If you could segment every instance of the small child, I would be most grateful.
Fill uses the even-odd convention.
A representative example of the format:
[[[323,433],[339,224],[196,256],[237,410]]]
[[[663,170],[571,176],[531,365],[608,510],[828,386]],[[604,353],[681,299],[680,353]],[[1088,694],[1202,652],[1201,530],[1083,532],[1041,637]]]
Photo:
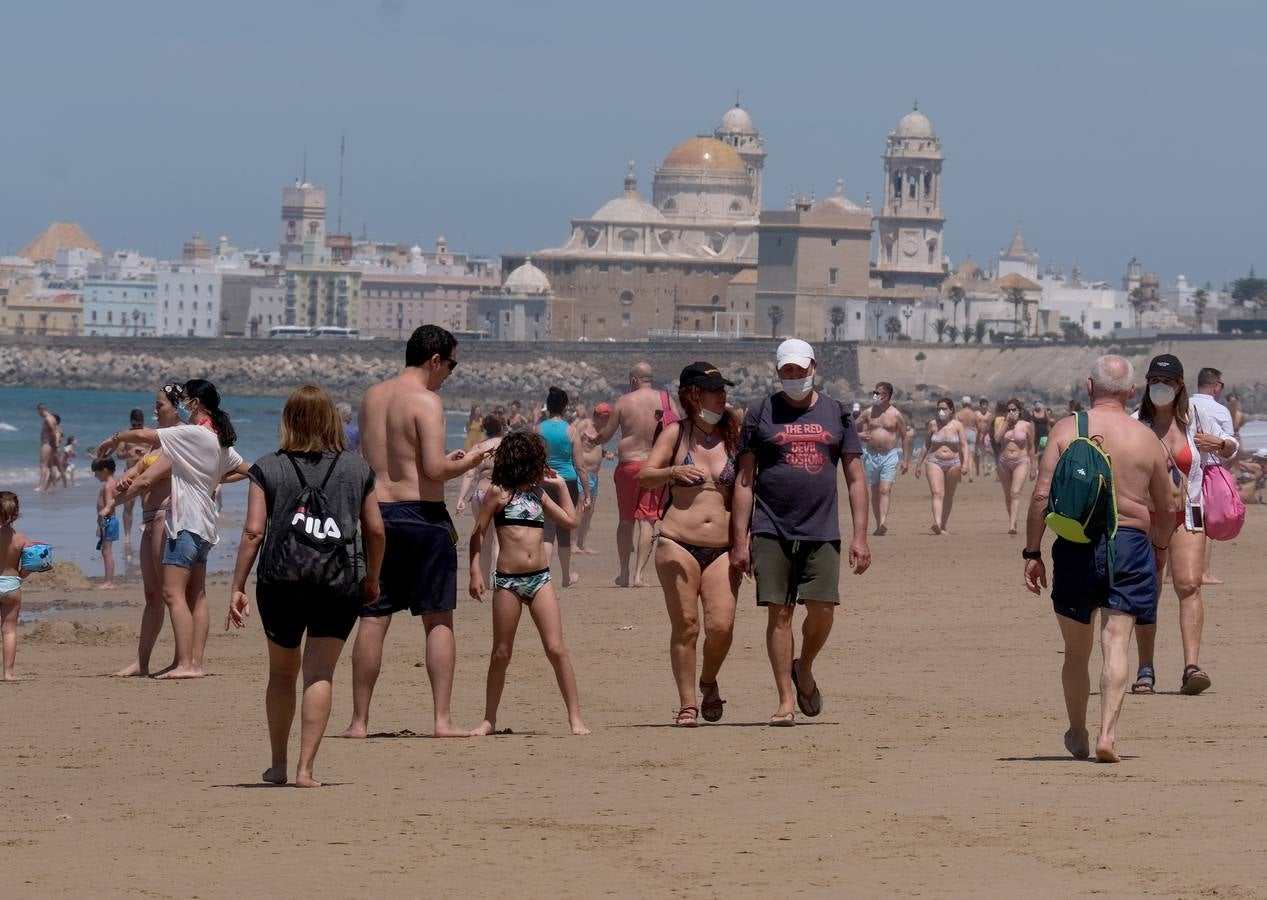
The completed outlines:
[[[75,486],[75,460],[77,456],[77,441],[75,436],[71,435],[67,439],[62,455],[62,475],[64,486],[69,478],[69,486]]]
[[[113,590],[115,586],[113,581],[114,571],[113,543],[119,539],[120,527],[118,519],[114,512],[114,500],[116,489],[115,479],[116,463],[113,458],[95,459],[90,466],[94,475],[102,485],[97,502],[97,549],[101,551],[104,568],[104,581],[97,586],[103,590]]]
[[[13,528],[13,522],[19,517],[20,511],[18,497],[10,491],[0,491],[0,634],[2,641],[3,682],[17,681],[14,671],[17,637],[17,627],[20,608],[23,571],[21,567],[21,552],[26,544],[26,536]]]
[[[505,437],[497,450],[489,488],[479,511],[470,544],[470,595],[481,602],[485,586],[480,564],[480,548],[489,524],[495,525],[499,549],[493,581],[493,645],[487,677],[485,720],[472,734],[487,735],[495,733],[497,712],[523,606],[527,606],[555,674],[566,707],[572,734],[585,735],[591,733],[582,720],[574,671],[563,639],[561,612],[550,574],[550,560],[544,545],[544,523],[547,516],[562,528],[575,529],[579,520],[562,478],[547,468],[544,442],[538,434],[520,430]],[[559,503],[542,489],[544,483],[550,485]]]

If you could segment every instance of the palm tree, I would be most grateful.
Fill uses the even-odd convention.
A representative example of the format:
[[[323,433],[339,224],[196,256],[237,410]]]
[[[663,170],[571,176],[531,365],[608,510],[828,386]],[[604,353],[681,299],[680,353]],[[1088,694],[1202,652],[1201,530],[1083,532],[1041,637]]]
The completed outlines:
[[[944,317],[935,320],[933,324],[935,332],[937,336],[937,342],[942,343],[943,339],[951,325]],[[953,336],[952,341],[953,344]]]
[[[976,343],[980,344],[983,343],[987,332],[987,327],[984,320],[978,319],[975,324],[974,333]]]
[[[839,306],[833,306],[830,311],[830,321],[832,328],[832,341],[838,340],[838,333],[840,326],[846,321],[846,314],[843,308]]]
[[[900,319],[895,315],[888,318],[885,322],[885,330],[890,340],[895,340],[897,335],[901,333],[902,329],[902,324]]]
[[[780,305],[772,305],[768,310],[768,314],[771,324],[771,337],[774,338],[777,336],[777,329],[784,317],[784,313]]]
[[[1141,287],[1136,287],[1129,292],[1128,299],[1133,310],[1137,335],[1141,334],[1140,316],[1147,306],[1148,300]]]
[[[1203,329],[1203,318],[1209,302],[1208,292],[1204,289],[1199,289],[1193,293],[1192,302],[1198,325],[1198,333],[1202,333]]]
[[[1025,293],[1023,289],[1019,287],[1006,288],[1005,295],[1006,301],[1012,304],[1014,308],[1014,333],[1019,332],[1020,328],[1019,323],[1020,308],[1026,303]]]
[[[956,325],[949,325],[943,330],[948,337],[951,344],[953,345],[959,336],[960,331]],[[944,320],[938,320],[940,323],[946,321]],[[940,332],[939,334],[939,343],[940,341]]]
[[[949,298],[952,303],[952,324],[957,324],[957,308],[965,299],[965,292],[962,287],[955,285],[950,288],[948,294]]]

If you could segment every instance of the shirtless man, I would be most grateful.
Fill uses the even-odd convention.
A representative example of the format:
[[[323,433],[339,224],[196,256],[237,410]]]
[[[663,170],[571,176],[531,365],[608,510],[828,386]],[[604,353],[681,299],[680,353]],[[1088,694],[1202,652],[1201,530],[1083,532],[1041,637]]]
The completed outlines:
[[[1106,569],[1105,536],[1098,543],[1080,544],[1058,539],[1053,546],[1052,602],[1064,639],[1062,682],[1069,723],[1063,743],[1074,759],[1087,759],[1091,752],[1086,716],[1090,686],[1088,667],[1094,637],[1092,620],[1096,607],[1102,609],[1100,631],[1103,664],[1100,682],[1101,732],[1094,751],[1099,762],[1120,762],[1115,745],[1117,724],[1127,685],[1129,640],[1135,626],[1155,623],[1158,590],[1155,552],[1166,549],[1174,526],[1170,517],[1171,489],[1166,451],[1149,428],[1130,417],[1125,408],[1135,393],[1133,366],[1123,357],[1110,355],[1097,359],[1086,384],[1091,400],[1087,429],[1112,459],[1118,523],[1112,579]],[[1027,590],[1036,594],[1048,584],[1041,552],[1048,499],[1058,458],[1078,435],[1077,416],[1069,416],[1054,424],[1043,454],[1027,520],[1024,579]],[[1157,530],[1150,525],[1150,512],[1160,510],[1163,527]]]
[[[971,484],[974,480],[973,474],[980,475],[980,458],[977,451],[978,445],[978,431],[979,419],[977,413],[972,407],[972,400],[970,396],[963,396],[961,402],[961,408],[955,413],[955,419],[963,425],[967,436],[967,458],[973,463],[973,468],[968,471],[968,480]]]
[[[41,438],[39,458],[39,480],[34,489],[36,492],[54,489],[54,480],[60,476],[60,462],[61,432],[57,417],[41,402],[35,408],[41,419]]]
[[[892,404],[893,386],[887,382],[877,382],[872,397],[872,405],[864,410],[857,420],[856,426],[863,444],[863,460],[867,483],[871,490],[872,510],[877,522],[873,535],[886,535],[892,488],[898,474],[907,474],[909,467],[911,441],[905,418]]]
[[[620,570],[614,584],[621,587],[645,587],[644,572],[651,555],[655,523],[658,519],[663,489],[643,490],[639,487],[638,475],[653,446],[658,416],[667,407],[674,408],[666,392],[656,391],[652,384],[652,370],[649,363],[639,362],[629,372],[629,392],[618,398],[607,426],[585,435],[585,446],[605,446],[619,430],[621,435],[617,451],[618,462],[614,475],[619,521],[617,533],[617,548]],[[630,581],[630,557],[634,550],[635,526],[637,531],[636,569]]]
[[[393,613],[406,610],[422,618],[426,639],[426,667],[433,694],[434,736],[441,737],[469,736],[452,724],[450,706],[456,651],[452,616],[456,606],[457,534],[444,503],[444,483],[481,464],[488,451],[445,453],[445,424],[443,403],[436,393],[456,366],[456,339],[446,329],[426,324],[415,331],[407,344],[405,366],[400,375],[372,387],[364,394],[359,417],[362,455],[374,470],[387,541],[378,601],[363,608],[353,651],[353,715],[344,737],[366,737],[370,703],[381,666],[383,644]]]
[[[603,446],[597,444],[591,445],[583,441],[580,449],[579,460],[581,468],[577,476],[587,480],[590,504],[582,511],[575,552],[590,555],[598,553],[589,543],[590,529],[599,493],[599,477],[604,454]],[[595,405],[592,417],[587,415],[582,405],[578,405],[578,418],[575,424],[576,433],[583,435],[595,433],[606,428],[612,416],[612,405],[603,401]]]

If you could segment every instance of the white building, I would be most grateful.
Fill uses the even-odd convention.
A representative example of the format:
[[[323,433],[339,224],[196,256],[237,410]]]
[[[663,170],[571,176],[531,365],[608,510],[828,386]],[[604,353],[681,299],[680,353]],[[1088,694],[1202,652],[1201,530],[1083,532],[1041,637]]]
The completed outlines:
[[[492,339],[502,341],[542,341],[550,339],[550,306],[553,295],[549,279],[530,259],[509,273],[501,289],[488,289],[477,298],[473,325],[480,330],[486,331]]]
[[[169,263],[161,265],[157,274],[157,312],[158,316],[157,335],[164,336],[215,337],[221,333],[221,303],[222,273],[211,267]]]
[[[56,278],[63,279],[83,279],[88,275],[89,267],[101,261],[102,255],[99,250],[77,247],[66,247],[57,249],[53,272]]]
[[[152,336],[156,334],[158,314],[156,302],[157,282],[155,277],[130,279],[90,278],[84,280],[82,330],[86,336],[120,337]]]

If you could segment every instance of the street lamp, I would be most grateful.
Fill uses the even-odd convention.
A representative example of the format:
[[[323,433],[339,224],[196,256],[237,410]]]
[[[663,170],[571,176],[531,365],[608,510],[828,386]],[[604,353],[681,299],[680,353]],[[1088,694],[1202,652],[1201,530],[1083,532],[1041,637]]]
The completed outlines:
[[[587,331],[588,313],[581,313],[580,317],[582,328],[582,340],[587,340]]]
[[[913,307],[908,306],[903,309],[902,314],[906,321],[905,323],[906,329],[906,334],[909,339],[910,336],[910,328],[909,330],[910,319],[913,314]]]
[[[877,306],[873,308],[873,315],[875,319],[875,330],[874,339],[878,342],[880,334],[880,320],[883,314],[882,309]]]

